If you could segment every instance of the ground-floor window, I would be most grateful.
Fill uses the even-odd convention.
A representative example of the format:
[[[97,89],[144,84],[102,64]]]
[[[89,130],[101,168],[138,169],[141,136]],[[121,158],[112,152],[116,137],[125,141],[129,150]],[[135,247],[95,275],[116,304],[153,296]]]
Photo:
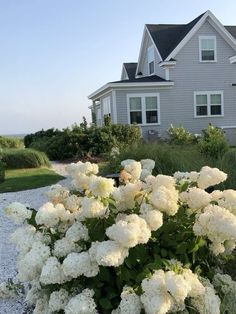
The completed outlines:
[[[141,124],[149,124],[147,125],[154,124],[160,124],[160,109],[159,94],[152,94],[149,93],[145,94],[128,94],[127,97],[128,113],[128,117],[129,123],[134,124],[134,123]]]
[[[213,117],[222,116],[224,115],[223,100],[223,91],[205,91],[203,92],[194,92],[194,116],[197,117]]]

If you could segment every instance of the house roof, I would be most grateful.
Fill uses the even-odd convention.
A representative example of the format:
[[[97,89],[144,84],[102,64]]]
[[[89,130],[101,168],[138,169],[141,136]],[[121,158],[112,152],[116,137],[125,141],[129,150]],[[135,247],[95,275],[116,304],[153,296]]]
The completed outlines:
[[[195,25],[202,17],[205,13],[204,13],[195,18],[194,20],[187,24],[145,24],[163,60],[165,60],[168,56],[177,46],[190,31]]]
[[[112,83],[110,84],[123,83],[137,83],[141,82],[139,83],[146,82],[170,82],[156,75],[151,75],[153,76],[146,76],[137,78],[133,77],[134,78],[126,80],[122,80],[110,82],[107,84]],[[134,75],[135,77],[135,72]]]
[[[129,80],[131,80],[135,78],[135,75],[137,66],[137,62],[134,62],[130,63],[125,63],[123,64],[127,73]]]
[[[191,30],[203,16],[207,12],[205,12],[187,24],[145,24],[163,60],[165,60],[170,54],[178,45]],[[224,26],[229,33],[236,39],[236,26]]]

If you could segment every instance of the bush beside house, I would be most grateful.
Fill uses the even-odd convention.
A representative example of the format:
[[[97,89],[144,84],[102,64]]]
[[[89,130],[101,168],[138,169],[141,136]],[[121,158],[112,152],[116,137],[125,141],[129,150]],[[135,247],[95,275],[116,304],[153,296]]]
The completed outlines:
[[[4,181],[5,179],[5,165],[1,160],[0,162],[0,183]]]

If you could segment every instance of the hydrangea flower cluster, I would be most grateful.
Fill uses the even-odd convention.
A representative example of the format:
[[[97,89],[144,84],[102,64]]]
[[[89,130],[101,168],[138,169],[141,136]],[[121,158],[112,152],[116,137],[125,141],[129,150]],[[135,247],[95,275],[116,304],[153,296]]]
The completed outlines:
[[[18,274],[17,279],[21,282],[29,282],[29,287],[26,297],[26,302],[34,307],[34,314],[40,313],[92,314],[96,313],[129,314],[159,314],[180,312],[192,307],[201,313],[219,313],[221,301],[214,287],[207,278],[200,277],[193,271],[202,266],[202,251],[209,255],[231,254],[236,244],[236,191],[231,190],[208,192],[204,189],[223,182],[228,176],[217,168],[203,167],[200,172],[175,173],[173,177],[160,174],[151,175],[155,165],[154,161],[146,159],[139,162],[130,159],[122,162],[123,169],[120,175],[120,186],[116,187],[113,180],[98,175],[99,168],[96,164],[78,162],[68,166],[67,171],[72,179],[70,189],[57,184],[49,188],[47,193],[48,201],[37,210],[31,209],[27,206],[17,203],[10,204],[5,210],[6,215],[21,226],[12,234],[11,239],[19,252],[17,263]],[[5,282],[0,284],[0,297],[7,297],[11,295]],[[219,277],[214,280],[219,287]],[[206,276],[207,271],[202,269],[202,274]],[[236,287],[230,281],[230,287]]]

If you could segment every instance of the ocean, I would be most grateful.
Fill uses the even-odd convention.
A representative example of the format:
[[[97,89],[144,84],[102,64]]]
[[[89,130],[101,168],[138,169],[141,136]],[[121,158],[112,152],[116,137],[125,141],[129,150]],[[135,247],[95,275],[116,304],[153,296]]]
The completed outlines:
[[[0,134],[0,136],[13,137],[19,138],[23,138],[28,134]]]

